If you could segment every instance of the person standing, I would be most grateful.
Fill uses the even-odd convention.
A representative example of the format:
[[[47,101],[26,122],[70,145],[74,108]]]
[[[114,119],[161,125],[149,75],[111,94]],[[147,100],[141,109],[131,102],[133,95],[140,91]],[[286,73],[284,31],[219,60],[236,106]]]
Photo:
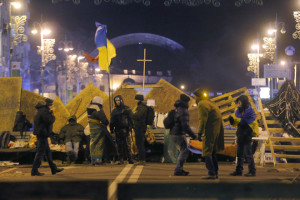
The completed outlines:
[[[147,128],[146,122],[147,114],[147,107],[144,101],[144,96],[141,94],[136,94],[135,99],[137,103],[137,107],[135,113],[134,112],[133,117],[135,136],[136,144],[138,151],[138,155],[139,163],[137,164],[145,165],[145,159],[146,155],[144,141],[145,143],[145,135]]]
[[[77,123],[77,119],[76,116],[72,115],[68,120],[69,124],[65,125],[60,131],[59,136],[60,139],[64,140],[65,146],[66,144],[66,149],[68,157],[68,163],[71,163],[76,161],[78,157],[79,146],[83,136],[84,127],[81,124]]]
[[[202,155],[205,159],[206,167],[208,171],[208,176],[202,178],[207,179],[214,179],[218,178],[218,170],[219,170],[218,166],[217,155],[216,153],[224,149],[224,130],[222,116],[219,109],[217,105],[216,105],[208,99],[208,95],[205,91],[201,89],[197,89],[194,93],[196,100],[197,105],[198,103],[199,124],[198,135],[198,139],[203,141],[203,150]]]
[[[106,134],[109,134],[107,128],[107,124],[108,126],[109,122],[103,110],[103,100],[100,96],[95,96],[91,102],[87,107],[88,121],[90,128],[90,149],[91,161],[93,165],[98,165],[102,164],[102,160],[104,156]]]
[[[249,101],[248,97],[246,95],[242,95],[236,100],[238,107],[234,116],[229,116],[229,120],[232,126],[237,128],[236,137],[237,135],[237,157],[238,157],[236,169],[233,173],[229,174],[232,176],[241,176],[243,171],[244,157],[248,163],[249,172],[243,176],[251,177],[256,175],[256,170],[253,156],[251,143],[252,141],[252,136],[258,135],[258,124],[256,118],[256,113],[252,108]]]
[[[48,142],[48,138],[52,133],[52,129],[54,121],[55,123],[55,118],[52,110],[53,100],[49,99],[44,100],[46,101],[39,101],[37,105],[35,107],[37,110],[36,116],[35,114],[34,119],[34,127],[33,134],[37,136],[37,149],[32,168],[31,172],[31,176],[43,176],[44,174],[39,172],[38,169],[41,165],[41,161],[45,155],[51,169],[52,175],[53,175],[64,170],[63,168],[57,168],[57,166],[53,163],[51,151]]]
[[[178,157],[177,159],[177,163],[174,171],[174,175],[177,176],[186,176],[190,173],[184,170],[183,169],[183,165],[187,158],[189,153],[189,151],[187,147],[187,143],[185,134],[186,134],[190,135],[192,139],[196,139],[196,135],[195,134],[191,129],[189,125],[189,114],[188,110],[190,98],[186,95],[185,94],[181,94],[180,96],[180,100],[177,100],[174,105],[175,107],[174,125],[171,129],[170,132],[171,137],[177,148],[180,152]]]
[[[128,106],[124,105],[124,103],[123,99],[121,95],[119,95],[114,98],[115,108],[112,110],[110,122],[110,128],[111,134],[114,133],[116,134],[117,149],[119,156],[120,164],[124,164],[124,160],[127,160],[129,164],[133,164],[133,162],[131,158],[130,139],[129,131],[130,132],[133,126],[133,122],[132,118],[133,114],[131,110]]]

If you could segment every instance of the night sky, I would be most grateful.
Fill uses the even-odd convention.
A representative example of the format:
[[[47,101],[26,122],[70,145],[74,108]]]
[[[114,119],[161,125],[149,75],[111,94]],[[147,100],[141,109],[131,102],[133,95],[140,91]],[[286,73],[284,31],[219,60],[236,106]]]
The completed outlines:
[[[94,42],[95,20],[108,26],[107,38],[112,38],[131,33],[151,33],[166,37],[175,41],[185,47],[199,62],[198,67],[192,69],[184,65],[181,59],[172,52],[155,46],[144,45],[143,48],[147,48],[147,56],[154,61],[147,64],[147,70],[172,70],[174,78],[173,85],[185,84],[189,90],[199,87],[205,88],[211,91],[228,91],[246,86],[251,88],[251,79],[246,70],[248,63],[247,53],[251,52],[251,45],[258,35],[262,39],[266,34],[267,29],[274,24],[276,13],[280,22],[285,22],[287,32],[283,35],[279,33],[278,44],[279,59],[284,57],[284,48],[289,45],[293,45],[296,49],[296,53],[292,60],[300,61],[300,41],[292,39],[292,34],[295,30],[295,22],[293,15],[293,10],[300,10],[300,1],[292,0],[264,0],[264,6],[248,4],[238,7],[234,7],[235,0],[220,0],[221,4],[218,8],[204,4],[198,7],[191,7],[173,4],[170,8],[163,5],[163,0],[152,0],[151,5],[147,7],[140,4],[130,4],[126,6],[122,6],[112,3],[103,3],[97,7],[92,0],[82,0],[78,6],[69,1],[54,4],[49,0],[31,0],[29,6],[31,18],[29,22],[39,21],[42,15],[43,21],[47,23],[53,31],[53,36],[57,41],[61,41],[67,36],[68,40],[72,40],[75,49],[90,52],[95,48]],[[141,54],[138,44],[117,49],[117,57],[113,62],[116,67],[124,69],[142,69],[142,64],[135,61]],[[33,51],[40,40],[36,38],[30,38]],[[261,62],[266,63],[267,59]]]

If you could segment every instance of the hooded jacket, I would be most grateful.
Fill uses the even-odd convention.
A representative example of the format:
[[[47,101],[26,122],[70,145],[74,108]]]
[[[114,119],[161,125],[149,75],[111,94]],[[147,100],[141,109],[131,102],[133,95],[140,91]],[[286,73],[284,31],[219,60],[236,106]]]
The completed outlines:
[[[137,107],[135,113],[133,114],[133,118],[134,126],[137,127],[144,127],[148,126],[146,125],[147,109],[147,105],[143,102],[145,101],[139,101],[137,105]]]
[[[34,127],[33,134],[38,136],[39,137],[49,137],[52,133],[52,129],[54,121],[55,123],[55,118],[52,112],[46,104],[46,102],[42,101],[40,101],[35,107],[37,110],[37,112],[35,116],[34,117]]]
[[[128,106],[124,105],[124,103],[123,99],[121,95],[119,95],[114,98],[115,108],[112,110],[110,122],[110,131],[112,132],[117,131],[121,129],[125,129],[129,130],[132,129],[133,125],[133,119],[132,121],[133,114],[131,110]],[[120,101],[120,105],[118,106],[116,102],[118,100]]]
[[[89,120],[90,119],[94,119],[100,121],[102,125],[103,124],[106,127],[109,123],[109,122],[104,112],[101,104],[91,102],[87,107],[87,112]]]
[[[189,125],[189,119],[188,104],[185,102],[181,100],[177,100],[174,105],[176,109],[174,110],[176,111],[175,118],[175,123],[173,127],[170,131],[170,134],[173,135],[183,135],[187,134],[191,136],[192,138],[196,138],[196,136],[194,132],[191,129]]]
[[[76,122],[77,120],[76,116],[72,115],[68,120],[70,122],[70,120],[73,120],[77,123],[73,124],[69,123],[70,124],[65,125],[60,131],[59,136],[60,139],[64,140],[64,143],[72,141],[76,143],[81,141],[83,136],[84,127],[80,124]]]

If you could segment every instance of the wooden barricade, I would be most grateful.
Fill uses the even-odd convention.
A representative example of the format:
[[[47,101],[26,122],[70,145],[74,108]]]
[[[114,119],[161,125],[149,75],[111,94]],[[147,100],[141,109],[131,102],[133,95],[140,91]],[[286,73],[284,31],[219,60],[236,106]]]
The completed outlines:
[[[300,138],[294,138],[278,137],[274,136],[274,134],[279,133],[283,133],[285,132],[281,125],[280,121],[276,120],[268,110],[266,107],[265,110],[261,102],[261,99],[259,99],[259,105],[261,109],[262,119],[265,128],[269,136],[269,145],[272,155],[273,159],[274,167],[300,167],[300,163],[278,163],[276,159],[277,158],[298,159],[300,159]],[[300,121],[295,122],[298,131],[300,131]],[[280,151],[280,154],[277,152]],[[280,144],[283,143],[284,141],[284,144]]]
[[[257,115],[257,119],[260,120],[261,118],[260,114],[256,108],[256,107],[249,93],[248,92],[246,87],[244,87],[239,89],[222,95],[211,99],[211,101],[213,101],[219,107],[223,118],[224,126],[229,125],[230,125],[229,120],[228,122],[228,117],[234,113],[237,107],[235,103],[235,102],[239,96],[243,95],[243,94],[247,96],[250,102],[251,106],[255,111]]]

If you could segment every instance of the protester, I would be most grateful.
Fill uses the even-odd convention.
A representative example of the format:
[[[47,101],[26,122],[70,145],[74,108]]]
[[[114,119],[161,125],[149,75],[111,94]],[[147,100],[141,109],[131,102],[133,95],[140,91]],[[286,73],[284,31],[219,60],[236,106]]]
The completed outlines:
[[[72,115],[68,120],[69,124],[65,125],[61,130],[59,134],[59,138],[65,142],[66,147],[68,162],[70,164],[76,161],[78,157],[79,145],[82,140],[84,128],[81,124],[77,123],[77,119],[76,116]]]
[[[41,176],[45,174],[39,172],[38,169],[41,165],[41,161],[45,155],[49,164],[51,171],[53,175],[59,172],[63,171],[63,168],[57,168],[57,166],[53,163],[51,151],[48,142],[48,138],[52,133],[52,129],[55,118],[52,110],[53,100],[49,99],[44,100],[46,101],[39,101],[37,105],[35,107],[37,110],[36,116],[35,114],[34,119],[34,127],[33,134],[37,136],[37,149],[32,168],[31,175],[32,176]]]
[[[111,134],[115,133],[116,137],[118,155],[119,155],[120,164],[124,164],[124,160],[127,160],[129,164],[133,164],[133,162],[131,158],[131,151],[130,146],[131,148],[130,132],[133,127],[133,122],[132,118],[133,114],[131,110],[128,106],[124,105],[124,103],[123,99],[121,95],[119,95],[114,98],[115,108],[112,110],[110,122],[110,128]]]
[[[138,155],[139,163],[137,164],[145,165],[145,157],[146,159],[145,151],[145,147],[144,143],[145,139],[145,135],[147,128],[146,122],[147,112],[147,107],[144,101],[144,96],[141,94],[136,94],[135,99],[137,103],[137,107],[135,113],[133,114],[133,118],[135,135],[136,145],[138,149]]]
[[[183,165],[187,158],[189,153],[189,151],[187,147],[187,143],[185,134],[191,135],[192,139],[196,139],[196,135],[195,134],[191,129],[189,125],[189,114],[188,110],[190,98],[186,95],[181,93],[180,98],[180,99],[176,101],[174,105],[175,107],[174,126],[171,128],[170,133],[171,137],[177,148],[180,152],[178,157],[177,159],[177,163],[174,171],[174,175],[179,176],[186,176],[190,173],[184,170],[183,169]]]
[[[256,118],[256,113],[252,108],[246,95],[242,95],[236,100],[238,107],[234,116],[229,116],[229,120],[232,126],[237,128],[236,137],[237,135],[237,155],[238,159],[236,169],[233,173],[229,175],[236,176],[241,176],[243,171],[244,157],[248,163],[248,167],[249,171],[245,176],[251,177],[256,175],[255,163],[253,158],[251,142],[252,142],[252,136],[258,135],[258,124]]]
[[[202,155],[205,159],[206,167],[208,171],[208,176],[202,178],[207,179],[214,179],[218,178],[218,173],[219,167],[218,169],[217,152],[223,150],[224,150],[224,130],[222,117],[219,108],[214,103],[209,100],[208,95],[205,91],[201,89],[197,89],[194,93],[198,106],[199,120],[198,139],[203,141],[203,150]]]
[[[93,165],[99,165],[103,163],[102,158],[103,160],[105,147],[106,134],[109,134],[107,130],[107,126],[109,122],[103,110],[103,100],[100,96],[95,96],[92,101],[87,107],[88,120],[90,128],[90,147],[91,161]]]

